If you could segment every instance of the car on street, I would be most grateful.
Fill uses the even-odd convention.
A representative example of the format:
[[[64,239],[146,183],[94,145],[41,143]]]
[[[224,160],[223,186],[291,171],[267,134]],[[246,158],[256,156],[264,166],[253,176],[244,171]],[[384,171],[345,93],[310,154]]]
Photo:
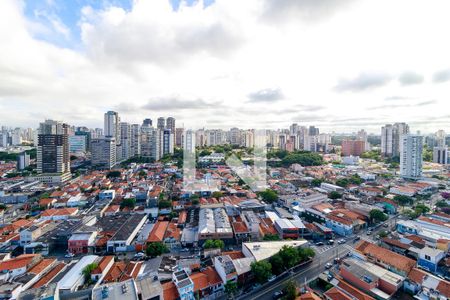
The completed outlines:
[[[357,235],[354,239],[354,242],[359,241],[361,238],[358,236]]]
[[[270,282],[274,281],[276,279],[276,275],[271,276],[268,280]]]
[[[334,244],[334,240],[328,240],[327,243],[329,245],[333,245]]]
[[[346,243],[346,240],[344,239],[340,239],[339,241],[338,239],[338,244],[341,244],[339,245],[344,244]]]
[[[370,230],[366,232],[367,235],[371,235],[372,234],[372,230],[371,232]]]
[[[322,242],[318,242],[314,245],[318,246],[322,246],[325,244]]]
[[[333,265],[331,263],[327,263],[325,266],[326,269],[328,269],[332,268]]]
[[[283,291],[275,291],[272,296],[272,300],[273,298],[274,300],[282,298],[284,294]]]
[[[63,257],[68,258],[73,258],[75,255],[74,254],[69,252],[70,253],[68,253]]]

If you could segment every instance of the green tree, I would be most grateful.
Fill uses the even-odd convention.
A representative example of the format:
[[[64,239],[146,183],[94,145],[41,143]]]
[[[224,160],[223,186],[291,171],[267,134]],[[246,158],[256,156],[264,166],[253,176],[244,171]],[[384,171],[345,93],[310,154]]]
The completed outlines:
[[[314,187],[319,187],[323,181],[320,179],[314,179],[311,181],[311,185]]]
[[[383,222],[387,220],[388,218],[388,216],[380,210],[376,209],[374,209],[370,211],[369,215],[372,222]]]
[[[339,178],[341,179],[337,179],[335,183],[336,185],[346,188],[350,183],[349,179],[345,178]]]
[[[117,178],[121,176],[121,172],[119,171],[111,171],[107,174],[107,178]]]
[[[287,300],[295,300],[297,297],[297,284],[292,280],[290,280],[287,284],[285,288],[285,294],[284,299]]]
[[[228,282],[224,285],[225,291],[225,292],[227,295],[232,296],[236,293],[237,289],[237,283],[233,281],[226,281]]]
[[[442,200],[440,202],[439,200],[436,204],[437,207],[442,208],[449,207],[449,205],[446,201]]]
[[[269,261],[271,263],[272,267],[272,272],[277,275],[281,274],[285,269],[283,264],[283,260],[279,254],[276,254],[270,258]]]
[[[413,203],[413,199],[410,197],[402,195],[397,195],[394,197],[394,201],[398,203],[398,204],[402,206],[409,205]]]
[[[335,191],[331,191],[328,195],[329,198],[333,200],[334,200],[342,198],[342,194],[338,193],[340,192]]]
[[[290,153],[282,159],[282,165],[287,166],[289,166],[293,164],[299,164],[303,166],[318,166],[323,164],[323,161],[322,156],[316,153],[308,152],[293,152],[295,153]]]
[[[314,257],[315,255],[315,251],[311,248],[304,248],[300,247],[299,249],[298,247],[298,252],[300,259],[300,261],[304,261]]]
[[[254,275],[257,282],[261,283],[265,283],[272,275],[272,267],[270,263],[266,261],[262,260],[263,261],[256,262],[252,262],[251,265],[251,269]]]
[[[384,230],[380,231],[379,234],[380,238],[386,238],[388,235],[388,233]]]
[[[298,264],[300,261],[300,259],[298,251],[294,247],[284,245],[281,249],[278,254],[280,255],[283,261],[283,266],[287,269],[291,268]]]
[[[153,242],[147,245],[146,252],[147,256],[154,257],[156,257],[168,252],[168,248],[167,247],[164,243],[160,242]]]
[[[84,279],[85,283],[89,284],[90,283],[92,282],[91,275],[92,271],[94,271],[98,266],[98,264],[96,263],[90,263],[92,264],[88,264],[82,271],[82,272]]]
[[[219,191],[216,191],[212,193],[212,197],[214,198],[218,198],[216,199],[223,197],[223,193]]]
[[[266,241],[279,241],[280,239],[279,235],[275,234],[269,234],[271,233],[264,235],[263,240]]]
[[[160,200],[158,204],[158,206],[160,209],[169,208],[173,205],[172,204],[170,201],[166,200]]]
[[[128,208],[133,209],[136,205],[136,199],[134,198],[129,198],[127,199],[123,199],[121,202],[120,207],[123,208],[127,207]]]
[[[210,240],[206,240],[203,246],[204,249],[209,249],[216,248],[223,249],[225,246],[224,242],[221,240],[214,240],[208,239]]]
[[[264,201],[268,203],[272,203],[278,200],[278,195],[276,191],[269,189],[265,189],[267,190],[258,193],[258,194],[262,199]]]
[[[428,213],[430,210],[431,209],[427,206],[423,204],[417,204],[414,209],[417,215],[422,215]]]

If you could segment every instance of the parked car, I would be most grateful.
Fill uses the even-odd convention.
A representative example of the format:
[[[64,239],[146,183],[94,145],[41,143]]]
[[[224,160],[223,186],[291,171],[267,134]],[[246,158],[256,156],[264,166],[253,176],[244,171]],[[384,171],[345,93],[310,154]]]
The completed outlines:
[[[340,239],[338,242],[338,244],[345,244],[346,242],[346,240],[344,239]]]
[[[372,230],[371,232],[370,230],[366,232],[367,235],[371,235],[372,234]]]
[[[73,258],[75,255],[72,253],[69,252],[63,257],[68,258]]]
[[[327,243],[329,245],[333,245],[334,244],[334,240],[328,240]]]
[[[325,266],[326,269],[328,269],[332,268],[333,265],[331,263],[327,263]]]
[[[384,223],[383,226],[384,227],[386,228],[390,225],[388,223]]]
[[[314,245],[318,246],[322,246],[325,244],[322,242],[318,242]]]
[[[274,281],[277,277],[275,276],[277,275],[275,275],[271,276],[268,280],[270,282]]]
[[[361,238],[358,236],[357,235],[354,239],[355,242],[360,240]]]
[[[341,259],[338,257],[334,259],[334,263],[337,264],[341,262]]]
[[[282,298],[284,294],[283,291],[275,291],[272,296],[272,299],[276,299],[274,300]]]

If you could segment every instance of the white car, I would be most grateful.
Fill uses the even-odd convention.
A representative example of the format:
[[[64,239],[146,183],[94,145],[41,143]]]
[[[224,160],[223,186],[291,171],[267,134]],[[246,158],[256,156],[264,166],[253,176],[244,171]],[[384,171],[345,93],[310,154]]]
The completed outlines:
[[[69,252],[69,254],[68,252],[65,256],[65,258],[73,258],[75,255],[74,254]]]

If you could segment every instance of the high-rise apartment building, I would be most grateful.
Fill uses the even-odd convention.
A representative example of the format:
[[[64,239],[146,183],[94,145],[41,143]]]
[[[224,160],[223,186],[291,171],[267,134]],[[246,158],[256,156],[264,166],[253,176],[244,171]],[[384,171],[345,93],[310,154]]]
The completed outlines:
[[[442,164],[444,165],[449,164],[449,150],[447,146],[444,146],[440,147],[434,147],[433,150],[433,162],[435,163]]]
[[[423,160],[422,156],[423,146],[423,137],[419,135],[405,134],[401,136],[400,151],[400,173],[403,178],[407,178],[416,179],[422,177],[422,166]]]
[[[17,156],[17,170],[22,171],[30,165],[30,155],[28,154],[25,151],[21,153]]]
[[[140,156],[141,152],[141,126],[138,124],[132,124],[131,127],[131,157],[138,156]]]
[[[381,151],[382,155],[389,157],[398,156],[400,155],[400,146],[402,139],[403,135],[409,134],[410,130],[409,129],[409,125],[405,123],[395,123],[394,125],[388,124],[381,128]]]
[[[148,118],[147,118],[143,120],[142,126],[146,126],[149,127],[153,126],[153,124],[152,119]]]
[[[97,138],[91,140],[91,152],[92,156],[91,161],[93,167],[100,169],[110,169],[116,165],[116,145],[114,137],[107,136],[105,137]]]
[[[105,137],[114,138],[116,149],[116,159],[120,161],[122,157],[121,138],[120,118],[118,113],[113,111],[108,111],[108,112],[104,114],[104,135]]]
[[[184,141],[183,143],[183,138],[184,128],[176,128],[175,131],[175,146],[180,148],[183,147]]]
[[[357,140],[365,142],[364,143],[364,151],[370,151],[370,145],[368,141],[368,135],[366,131],[365,130],[361,130],[357,132]]]
[[[159,133],[161,133],[161,142],[162,140],[161,146],[161,150],[162,155],[173,154],[174,152],[174,145],[173,140],[174,142],[174,136],[171,130],[169,129],[165,129]]]
[[[152,127],[144,126],[141,129],[141,156],[150,158],[157,161],[161,158],[161,131]]]
[[[37,179],[43,182],[51,184],[59,184],[68,180],[71,178],[70,167],[70,161],[68,135],[68,125],[61,122],[51,120],[47,120],[40,124],[38,137],[37,154],[37,170],[38,174]]]
[[[69,136],[69,149],[70,153],[79,154],[85,153],[87,150],[87,139],[86,135],[71,135],[73,136]]]
[[[362,152],[363,154],[365,150],[365,142],[362,140],[343,140],[342,143],[342,156],[361,156]]]
[[[116,160],[118,161],[124,161],[132,157],[131,146],[132,137],[131,130],[131,126],[129,123],[125,122],[121,122],[120,125],[121,134],[120,132],[121,142],[121,157]]]
[[[165,118],[163,117],[159,117],[157,120],[157,129],[162,130],[160,131],[164,130],[165,126],[166,126],[165,122]]]
[[[314,126],[310,126],[309,129],[308,134],[309,132],[309,136],[316,136],[320,134],[319,128],[317,128]]]
[[[230,140],[230,144],[233,145],[241,145],[241,130],[238,128],[231,128],[230,131],[230,136],[229,134]]]

